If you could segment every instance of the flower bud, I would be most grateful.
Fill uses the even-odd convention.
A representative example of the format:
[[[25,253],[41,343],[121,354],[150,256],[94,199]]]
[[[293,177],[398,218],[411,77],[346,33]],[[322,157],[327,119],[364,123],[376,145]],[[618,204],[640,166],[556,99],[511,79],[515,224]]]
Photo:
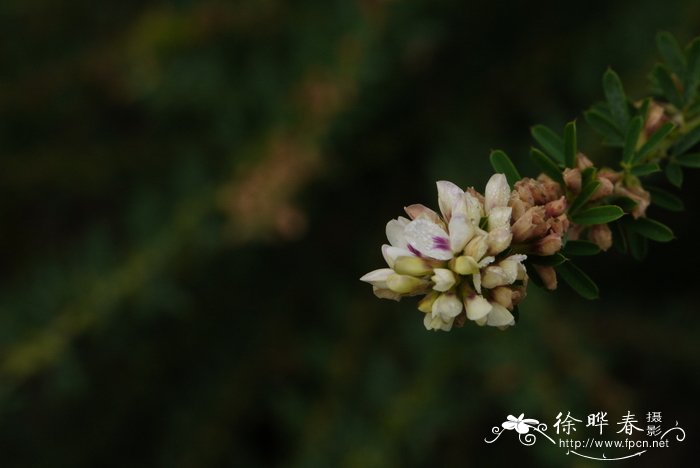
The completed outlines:
[[[608,178],[602,177],[598,177],[598,181],[600,182],[600,186],[598,188],[593,194],[590,199],[593,201],[611,195],[613,192],[614,186],[612,182]]]
[[[510,246],[513,237],[509,226],[505,226],[507,227],[502,227],[488,233],[488,254],[495,255],[503,251]]]
[[[494,301],[507,308],[512,310],[513,306],[513,296],[515,292],[512,288],[505,286],[499,286],[492,290],[492,296]]]
[[[481,230],[482,234],[478,234],[469,242],[465,248],[464,253],[469,256],[478,261],[483,258],[486,253],[488,249],[488,235],[482,232]]]
[[[465,298],[465,303],[466,315],[469,320],[479,320],[485,317],[492,310],[492,306],[482,295],[471,294]]]
[[[439,268],[433,269],[434,274],[431,278],[434,284],[433,289],[436,291],[444,292],[450,289],[456,283],[456,279],[452,271],[447,269]]]
[[[647,137],[649,137],[659,129],[668,119],[664,115],[664,108],[656,102],[652,101],[651,102],[648,109],[646,122],[644,124],[644,132]]]
[[[563,177],[566,185],[569,189],[575,193],[579,193],[581,189],[582,179],[580,170],[576,168],[574,169],[566,168],[563,173]]]
[[[422,258],[414,256],[402,256],[395,259],[393,268],[396,273],[403,275],[418,276],[424,276],[430,273],[432,269]]]
[[[557,287],[557,278],[555,269],[551,266],[537,265],[533,265],[535,270],[541,279],[545,287],[550,290],[555,290]]]
[[[490,214],[492,208],[499,207],[503,207],[507,206],[508,201],[510,194],[510,188],[504,174],[493,174],[489,180],[485,188],[485,198],[484,205],[486,215]]]
[[[542,225],[544,224],[545,212],[545,208],[541,206],[535,206],[531,208],[516,221],[511,228],[514,242],[519,243],[527,240],[544,233],[547,227]]]
[[[398,302],[401,298],[401,295],[392,291],[388,289],[382,288],[376,287],[378,286],[373,286],[373,292],[376,297],[382,299],[387,299],[394,300]]]
[[[590,167],[593,167],[593,163],[584,154],[580,152],[578,152],[576,156],[576,163],[577,167],[580,171],[584,171],[586,169]]]
[[[604,178],[610,180],[614,184],[619,181],[621,177],[621,173],[608,168],[603,168],[598,171],[597,176],[599,179]]]
[[[564,213],[567,207],[566,197],[563,196],[558,199],[548,202],[545,206],[545,212],[547,217],[557,217]]]
[[[407,275],[393,274],[388,277],[386,283],[389,289],[397,293],[404,294],[409,294],[417,292],[429,285],[427,281]]]
[[[419,310],[427,314],[431,313],[433,304],[439,296],[439,293],[434,291],[429,293],[425,296],[419,301],[417,306]]]
[[[512,220],[518,220],[528,209],[532,207],[532,204],[526,202],[519,198],[519,194],[515,191],[513,191],[509,200],[509,205],[512,209]]]
[[[472,275],[478,272],[479,270],[478,262],[471,256],[466,255],[458,257],[451,262],[451,268],[456,272],[461,275]]]
[[[428,219],[434,223],[439,225],[444,228],[444,224],[439,215],[433,210],[421,204],[415,204],[404,207],[405,211],[412,220],[421,217]]]
[[[612,246],[612,233],[610,229],[607,225],[604,224],[592,225],[588,233],[588,238],[597,245],[601,250],[606,251]]]
[[[500,266],[488,266],[482,274],[481,283],[482,287],[490,289],[500,286],[511,284],[516,278],[512,276]]]
[[[535,251],[538,255],[545,256],[552,255],[557,252],[561,249],[562,243],[561,236],[553,233],[551,233],[539,240],[535,245]]]
[[[444,322],[449,319],[452,319],[461,313],[463,306],[462,301],[460,301],[454,293],[442,293],[435,301],[432,306],[432,316],[435,317],[440,316]]]

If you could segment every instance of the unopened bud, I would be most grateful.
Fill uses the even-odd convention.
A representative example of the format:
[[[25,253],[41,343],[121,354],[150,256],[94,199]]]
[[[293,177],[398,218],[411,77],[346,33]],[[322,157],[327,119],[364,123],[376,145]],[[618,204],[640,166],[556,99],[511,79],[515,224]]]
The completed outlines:
[[[425,296],[419,301],[417,306],[419,310],[425,313],[431,313],[433,304],[438,297],[439,297],[439,293],[433,291]]]
[[[432,271],[432,268],[421,258],[413,256],[402,256],[395,259],[393,268],[396,273],[403,275],[420,276],[424,276],[428,274]]]
[[[466,256],[461,256],[454,259],[451,266],[454,271],[461,275],[472,275],[478,272],[479,270],[478,262],[471,256],[465,255]]]
[[[557,217],[564,213],[567,207],[567,203],[566,199],[563,195],[561,198],[548,202],[545,206],[545,212],[548,217]]]
[[[644,132],[647,137],[649,137],[654,133],[668,120],[664,114],[664,108],[660,105],[653,101],[652,101],[649,106],[647,114],[647,118],[644,127]]]
[[[612,246],[612,233],[610,229],[607,225],[604,224],[592,225],[588,233],[588,238],[598,246],[601,250],[606,251]]]
[[[512,310],[513,306],[513,297],[514,291],[512,288],[505,286],[500,286],[492,289],[492,296],[495,301],[505,307]]]
[[[598,171],[597,176],[600,180],[602,178],[610,180],[613,184],[617,183],[620,179],[622,175],[621,173],[608,168],[603,168]]]
[[[593,201],[610,195],[613,193],[614,187],[613,183],[607,178],[601,177],[597,177],[600,184],[598,188],[593,194],[590,199]]]
[[[503,251],[510,246],[512,238],[512,234],[509,226],[505,226],[507,227],[502,227],[488,233],[488,254],[495,255]]]
[[[545,220],[545,208],[542,206],[535,206],[531,208],[516,221],[511,228],[514,242],[519,243],[538,236],[546,232],[547,227]]]
[[[404,207],[404,210],[412,220],[421,217],[428,219],[439,226],[444,227],[444,223],[440,217],[436,212],[429,208],[421,204],[415,204]]]
[[[566,186],[575,193],[579,193],[581,189],[582,179],[580,170],[576,168],[575,169],[567,168],[563,171],[563,176]]]
[[[545,256],[553,255],[561,249],[562,243],[561,236],[553,233],[551,233],[539,240],[535,245],[535,251],[538,255]]]
[[[535,270],[541,279],[545,287],[550,290],[555,290],[557,287],[557,278],[555,269],[551,266],[533,265]]]
[[[445,292],[454,286],[456,280],[454,275],[452,271],[447,269],[437,268],[434,270],[434,274],[431,278],[434,284],[433,289],[437,291]]]
[[[488,235],[484,233],[475,236],[467,245],[464,250],[464,253],[469,256],[478,261],[483,258],[486,253],[488,249]]]
[[[584,171],[586,169],[590,167],[593,167],[593,164],[583,153],[579,152],[576,157],[576,163],[577,167],[580,171]]]
[[[416,292],[424,288],[428,285],[427,281],[407,275],[393,274],[387,278],[387,285],[390,290],[402,294],[408,294]]]

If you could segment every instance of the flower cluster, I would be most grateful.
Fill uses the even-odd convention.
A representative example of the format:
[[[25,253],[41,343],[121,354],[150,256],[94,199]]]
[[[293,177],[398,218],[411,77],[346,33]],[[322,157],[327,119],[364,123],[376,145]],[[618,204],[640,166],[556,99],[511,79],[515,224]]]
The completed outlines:
[[[441,181],[437,183],[440,214],[423,205],[412,205],[405,208],[410,219],[403,217],[389,221],[385,230],[390,244],[382,246],[382,252],[389,268],[378,269],[363,276],[361,280],[372,284],[376,297],[398,300],[405,296],[424,296],[418,303],[419,310],[425,313],[424,324],[427,329],[449,331],[454,325],[461,326],[468,318],[478,324],[505,328],[515,324],[513,309],[525,296],[528,277],[523,262],[527,255],[512,252],[511,246],[514,236],[511,224],[513,209],[509,204],[511,192],[504,174],[495,174],[489,179],[483,196],[472,188],[464,191],[451,182]]]

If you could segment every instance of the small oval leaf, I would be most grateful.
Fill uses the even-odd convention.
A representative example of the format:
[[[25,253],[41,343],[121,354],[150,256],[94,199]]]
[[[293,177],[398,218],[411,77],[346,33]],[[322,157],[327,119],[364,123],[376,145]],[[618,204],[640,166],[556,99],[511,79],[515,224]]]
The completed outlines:
[[[579,268],[569,261],[554,268],[560,276],[575,291],[583,297],[590,300],[598,298],[599,294],[599,290],[597,286],[590,277]]]
[[[583,225],[606,224],[616,220],[623,216],[624,212],[620,207],[612,205],[605,205],[586,209],[572,216],[572,219],[575,223]]]

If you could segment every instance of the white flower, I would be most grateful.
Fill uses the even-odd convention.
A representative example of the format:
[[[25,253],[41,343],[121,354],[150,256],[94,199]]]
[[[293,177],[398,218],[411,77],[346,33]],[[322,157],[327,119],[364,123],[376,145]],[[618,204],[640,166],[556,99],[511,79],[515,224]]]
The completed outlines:
[[[527,434],[532,426],[537,426],[539,423],[539,421],[534,419],[524,419],[524,412],[517,418],[511,415],[507,415],[507,421],[502,423],[502,427],[507,430],[511,430],[515,429],[519,434]]]
[[[460,301],[454,293],[442,293],[435,301],[432,306],[432,317],[440,316],[444,322],[445,321],[456,318],[462,311],[463,306],[462,301]]]
[[[424,325],[427,330],[435,330],[450,331],[454,322],[454,318],[449,319],[445,321],[439,316],[433,317],[432,314],[425,314],[424,321]]]
[[[386,227],[386,233],[389,244],[382,245],[382,254],[389,268],[378,269],[363,276],[361,280],[372,284],[376,297],[397,300],[404,296],[425,295],[418,303],[418,309],[425,313],[424,324],[428,330],[450,330],[457,316],[463,315],[478,324],[502,328],[515,324],[510,309],[525,295],[522,291],[515,293],[513,283],[527,278],[523,264],[524,255],[511,255],[504,258],[503,252],[509,248],[513,237],[511,229],[512,208],[508,206],[510,190],[504,175],[496,173],[488,180],[484,198],[472,188],[465,191],[449,181],[437,181],[439,213],[421,204],[410,205],[404,208],[410,219],[402,217],[389,221]],[[497,295],[494,288],[501,288]]]
[[[485,200],[484,205],[486,214],[490,215],[492,209],[499,207],[507,207],[510,194],[510,189],[504,174],[494,174],[489,180],[486,186],[485,193]]]
[[[434,283],[433,289],[436,291],[444,292],[449,290],[456,283],[456,279],[454,274],[451,270],[442,268],[436,268],[433,270],[434,274],[431,279]]]

